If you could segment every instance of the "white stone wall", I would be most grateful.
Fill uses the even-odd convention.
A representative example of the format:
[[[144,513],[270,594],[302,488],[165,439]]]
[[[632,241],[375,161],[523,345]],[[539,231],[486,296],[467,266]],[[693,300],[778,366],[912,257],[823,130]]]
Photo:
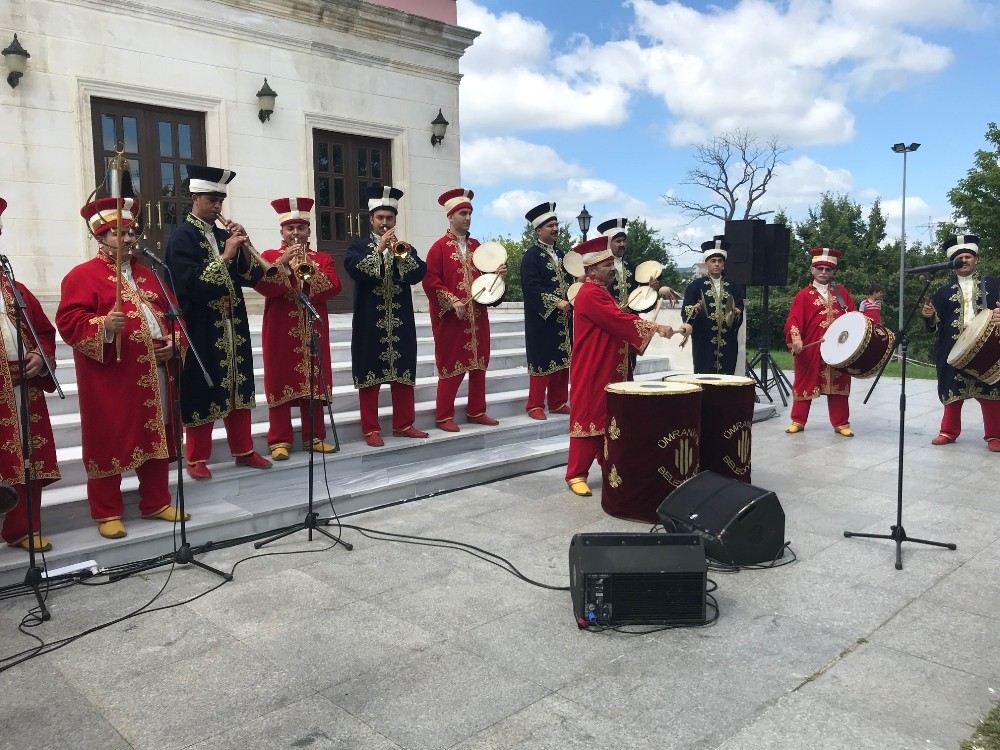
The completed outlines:
[[[0,77],[0,193],[9,201],[0,250],[12,259],[19,277],[49,304],[57,297],[62,275],[95,250],[78,211],[95,185],[90,96],[205,112],[208,163],[237,171],[224,212],[245,225],[259,250],[278,240],[270,199],[289,194],[313,195],[312,131],[313,127],[390,139],[394,183],[406,192],[399,233],[424,251],[446,226],[435,197],[459,181],[458,59],[475,32],[356,0],[255,0],[251,2],[192,0],[112,2],[108,0],[23,0],[0,3],[0,39],[5,47],[15,31],[31,57],[19,88],[11,89]],[[270,122],[259,122],[255,95],[265,76],[279,96]],[[443,145],[430,146],[430,123],[440,107],[451,124]]]

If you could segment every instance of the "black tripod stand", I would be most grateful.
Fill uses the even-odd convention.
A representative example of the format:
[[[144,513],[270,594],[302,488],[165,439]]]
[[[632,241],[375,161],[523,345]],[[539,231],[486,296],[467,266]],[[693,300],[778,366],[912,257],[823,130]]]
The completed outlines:
[[[946,543],[916,538],[908,537],[902,523],[904,450],[905,434],[904,429],[906,406],[906,380],[908,332],[914,314],[921,306],[930,284],[930,277],[924,279],[924,286],[917,300],[909,311],[891,354],[887,358],[864,400],[867,403],[888,363],[899,348],[901,356],[901,379],[899,403],[899,418],[897,496],[896,523],[890,527],[890,534],[874,534],[845,531],[844,536],[848,538],[857,537],[861,538],[890,539],[894,541],[896,546],[895,569],[902,570],[902,543],[909,542],[956,550],[958,545],[951,543]]]
[[[42,570],[37,564],[34,524],[34,491],[41,488],[33,487],[32,468],[28,381],[25,359],[25,350],[22,326],[27,327],[34,341],[47,375],[54,384],[61,399],[65,396],[53,372],[51,364],[27,310],[25,302],[17,285],[13,269],[7,257],[0,254],[0,272],[12,291],[15,310],[15,331],[17,350],[17,359],[20,369],[18,414],[19,433],[23,467],[24,496],[28,534],[29,563],[23,586],[33,592],[43,621],[49,620],[51,616],[45,605],[40,586],[44,578]],[[1,587],[0,593],[19,586]]]
[[[156,558],[116,567],[120,572],[108,577],[115,580],[140,572],[171,564],[192,565],[219,576],[230,582],[233,576],[195,559],[194,555],[205,550],[192,548],[187,538],[186,529],[182,436],[183,428],[181,408],[182,369],[179,331],[187,338],[181,314],[159,275],[153,272],[169,308],[165,315],[170,324],[170,336],[173,346],[172,362],[175,374],[175,388],[171,405],[177,468],[176,498],[179,516],[180,544],[173,552]],[[174,286],[169,267],[147,248],[141,254],[167,274],[172,290]],[[209,387],[213,386],[212,381],[193,343],[188,338],[189,350],[197,362]]]
[[[314,415],[313,397],[315,393],[315,374],[318,367],[318,343],[319,335],[315,328],[315,322],[320,320],[318,313],[306,295],[301,290],[297,290],[297,296],[304,313],[305,323],[309,331],[309,396],[307,412],[309,456],[308,461],[308,500],[306,513],[302,521],[266,539],[254,543],[255,550],[302,530],[308,530],[308,540],[312,542],[314,530],[349,551],[353,550],[353,545],[326,531],[322,526],[328,526],[333,519],[320,517],[314,510],[314,466],[315,462]],[[330,412],[334,438],[339,450],[339,441],[337,437],[336,428]],[[304,439],[306,434],[306,425],[302,429]]]
[[[774,403],[768,390],[773,387],[777,389],[783,406],[787,406],[787,398],[791,391],[791,385],[784,373],[771,355],[769,349],[770,344],[769,299],[769,287],[765,284],[762,288],[762,304],[759,345],[757,353],[753,359],[748,363],[746,369],[747,375],[755,381],[757,387],[761,389],[769,402]],[[759,364],[761,369],[759,377],[754,370]],[[768,375],[769,367],[773,376]]]

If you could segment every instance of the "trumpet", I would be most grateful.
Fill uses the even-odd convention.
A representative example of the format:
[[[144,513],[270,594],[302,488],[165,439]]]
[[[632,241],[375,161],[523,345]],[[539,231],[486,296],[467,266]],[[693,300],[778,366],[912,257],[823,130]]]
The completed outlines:
[[[408,256],[414,248],[411,244],[393,237],[390,241],[388,246],[392,254],[399,258]],[[383,235],[388,228],[388,225],[383,222],[382,229]]]
[[[247,252],[251,259],[256,261],[264,270],[265,277],[272,280],[284,271],[279,265],[266,261],[254,247],[251,242],[248,236],[244,235],[244,241],[241,248]],[[226,219],[220,215],[218,220],[227,231],[231,231],[232,221]]]
[[[295,256],[293,268],[294,272],[302,282],[307,283],[318,271],[317,265],[308,259],[308,242],[304,245],[300,244],[296,245],[298,249]]]

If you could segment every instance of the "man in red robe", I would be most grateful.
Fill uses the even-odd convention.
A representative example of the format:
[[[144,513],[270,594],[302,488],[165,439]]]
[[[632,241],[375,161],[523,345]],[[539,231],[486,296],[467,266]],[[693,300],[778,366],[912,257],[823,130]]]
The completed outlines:
[[[574,301],[574,338],[570,380],[570,440],[566,479],[569,489],[578,496],[591,496],[586,477],[595,458],[603,466],[603,447],[607,416],[605,389],[609,383],[627,380],[629,372],[629,356],[631,352],[643,353],[654,335],[673,336],[672,327],[644,320],[636,314],[621,310],[608,288],[615,274],[615,260],[609,246],[609,238],[602,235],[578,245],[575,251],[582,256],[586,277]]]
[[[54,392],[55,386],[44,367],[43,356],[55,367],[55,330],[32,293],[19,282],[17,286],[39,340],[35,341],[26,322],[22,320],[20,327],[24,350],[24,359],[18,360],[16,303],[10,278],[0,273],[0,397],[0,484],[9,486],[16,492],[17,503],[3,518],[0,534],[9,545],[28,549],[32,542],[35,551],[49,551],[52,547],[51,542],[40,534],[40,508],[42,487],[60,478],[56,457],[56,451],[45,398],[45,391]],[[23,453],[20,415],[22,378],[26,379],[28,421],[31,450],[30,483],[25,484],[25,458]],[[0,216],[6,208],[7,202],[0,197]],[[29,494],[31,506],[31,521],[29,529],[28,516]]]
[[[850,294],[844,286],[833,281],[839,257],[843,256],[841,249],[815,247],[809,251],[813,257],[811,268],[813,282],[798,292],[792,301],[784,329],[786,342],[794,357],[793,403],[791,411],[791,424],[785,431],[791,435],[804,430],[808,418],[812,400],[826,394],[830,419],[836,433],[845,437],[853,437],[850,422],[848,397],[850,392],[851,377],[847,372],[828,366],[821,358],[819,345],[826,331],[835,320],[847,312],[856,311],[856,306]]]
[[[135,470],[139,480],[139,511],[144,518],[177,521],[181,514],[172,504],[169,482],[169,464],[176,459],[172,404],[174,381],[174,343],[165,314],[169,309],[164,290],[152,271],[128,253],[135,245],[133,199],[125,197],[120,218],[115,198],[101,198],[80,209],[100,245],[96,256],[72,269],[64,278],[55,322],[64,341],[73,347],[79,397],[83,459],[87,473],[87,492],[92,518],[97,522],[99,534],[107,538],[125,537],[121,480],[124,471]],[[122,226],[121,304],[116,306],[118,222]],[[178,338],[181,348],[187,346],[182,338]]]
[[[254,288],[266,298],[263,317],[262,336],[265,392],[269,409],[268,445],[273,460],[287,460],[292,443],[291,409],[294,404],[299,407],[304,450],[311,444],[313,450],[322,453],[334,452],[338,446],[325,442],[326,430],[323,406],[332,397],[332,378],[327,301],[341,291],[341,283],[332,259],[325,253],[309,251],[311,197],[277,198],[270,203],[279,216],[281,248],[265,250],[261,255],[267,262],[279,265],[283,272],[260,280]],[[312,333],[316,336],[316,367],[312,373],[312,388],[310,392],[310,353]],[[300,300],[300,293],[309,301],[319,315],[315,321]]]
[[[435,421],[442,430],[452,432],[460,431],[454,420],[456,396],[465,374],[470,373],[466,410],[468,422],[492,426],[499,423],[486,413],[486,375],[490,354],[490,337],[487,307],[472,298],[472,284],[479,273],[472,261],[472,254],[480,243],[469,235],[472,213],[473,191],[457,187],[444,193],[437,200],[445,209],[449,224],[447,232],[432,245],[427,254],[427,269],[422,282],[429,304],[438,377]],[[501,265],[496,273],[506,276],[506,265]]]

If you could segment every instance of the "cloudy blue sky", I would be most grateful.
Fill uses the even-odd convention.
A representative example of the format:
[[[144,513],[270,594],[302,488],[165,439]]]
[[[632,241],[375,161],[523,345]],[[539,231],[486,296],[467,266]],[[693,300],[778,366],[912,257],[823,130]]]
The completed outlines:
[[[461,61],[462,180],[477,193],[473,234],[482,238],[521,232],[524,211],[542,200],[556,200],[561,218],[573,221],[584,202],[595,219],[641,215],[665,234],[697,243],[722,229],[717,224],[695,223],[663,204],[661,196],[668,191],[699,198],[698,189],[681,185],[692,163],[693,145],[737,127],[778,139],[789,147],[763,206],[801,218],[824,190],[847,194],[865,206],[880,198],[890,220],[889,233],[899,236],[903,158],[889,150],[893,142],[920,142],[920,150],[907,158],[907,235],[928,239],[928,224],[950,216],[946,193],[969,168],[989,121],[1000,119],[998,28],[1000,5],[993,0],[747,0],[715,3],[643,0],[458,0],[459,24],[482,32]],[[682,265],[695,258],[679,254]]]

